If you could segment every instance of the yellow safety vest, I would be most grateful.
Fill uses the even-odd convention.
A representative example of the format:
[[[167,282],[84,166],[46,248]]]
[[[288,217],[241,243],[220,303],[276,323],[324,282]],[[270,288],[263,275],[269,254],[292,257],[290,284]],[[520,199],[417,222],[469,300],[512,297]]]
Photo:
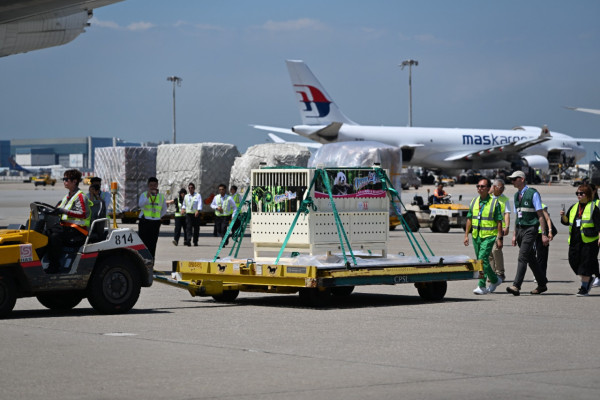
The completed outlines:
[[[175,218],[176,217],[180,217],[184,215],[181,212],[182,208],[182,204],[184,204],[180,201],[180,197],[177,197],[176,202],[177,200],[178,210],[178,211],[174,213]]]
[[[224,212],[219,212],[219,211],[215,209],[215,215],[218,216],[228,216],[232,215],[233,211],[230,206],[228,201],[229,197],[227,194],[225,197],[220,196],[222,195],[217,195],[216,204],[222,208]]]
[[[586,243],[597,241],[599,237],[598,232],[592,220],[592,215],[596,206],[595,206],[594,202],[588,202],[585,207],[581,217],[581,223],[580,230],[582,241]],[[577,202],[571,209],[569,216],[569,237],[568,242],[570,245],[571,237],[571,232],[573,224],[574,224],[578,208]],[[583,233],[585,228],[594,228],[595,236],[587,236]]]
[[[88,206],[86,216],[86,218],[82,219],[68,216],[67,214],[63,214],[61,218],[62,221],[84,227],[89,228],[91,221],[90,202],[85,195],[83,200],[87,200]],[[75,201],[79,199],[79,194],[83,194],[82,190],[78,190],[68,201],[68,195],[63,198],[58,208],[63,208],[67,210],[71,210],[75,202]]]
[[[490,196],[487,202],[482,210],[480,210],[480,197],[473,199],[470,206],[472,218],[472,237],[475,238],[479,237],[484,238],[492,236],[497,236],[498,232],[497,227],[497,221],[494,220],[494,212],[499,200]]]
[[[233,196],[232,196],[237,208],[239,208],[241,200],[241,198],[240,194],[236,192]]]
[[[142,211],[144,216],[145,217],[153,219],[161,219],[161,212],[162,204],[164,199],[163,194],[159,193],[153,198],[149,196],[148,192],[145,192],[146,197],[149,201],[142,207]]]

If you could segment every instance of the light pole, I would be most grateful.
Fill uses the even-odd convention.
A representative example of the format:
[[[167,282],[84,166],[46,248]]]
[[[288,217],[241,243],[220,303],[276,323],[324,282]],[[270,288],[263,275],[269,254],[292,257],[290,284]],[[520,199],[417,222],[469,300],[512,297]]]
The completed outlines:
[[[173,84],[173,144],[177,143],[176,142],[176,103],[175,96],[176,88],[175,90],[176,85],[181,87],[181,84],[182,78],[175,76],[171,76],[167,78],[167,81],[171,81]]]
[[[405,66],[408,66],[409,70],[409,126],[412,127],[412,67],[413,65],[418,66],[418,62],[419,61],[410,59],[404,61],[400,64],[399,65],[403,71]]]

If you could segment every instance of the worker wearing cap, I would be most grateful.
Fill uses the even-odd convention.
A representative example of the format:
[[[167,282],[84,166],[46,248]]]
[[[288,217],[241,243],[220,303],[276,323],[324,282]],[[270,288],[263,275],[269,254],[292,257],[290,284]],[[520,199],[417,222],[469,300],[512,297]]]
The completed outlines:
[[[97,184],[100,186],[100,197],[102,201],[104,201],[105,208],[108,210],[111,209],[112,203],[112,197],[110,192],[104,191],[102,189],[102,179],[99,177],[92,177],[90,180],[90,185]]]
[[[525,174],[521,171],[516,171],[508,177],[512,182],[517,191],[514,196],[515,220],[515,229],[513,234],[512,243],[513,246],[519,245],[519,251],[516,275],[512,286],[507,287],[506,291],[516,296],[520,295],[521,286],[527,270],[528,264],[533,273],[537,283],[537,288],[529,292],[535,296],[547,291],[547,279],[546,275],[539,265],[536,258],[536,253],[534,247],[539,226],[542,230],[542,246],[548,246],[549,242],[549,237],[548,226],[543,211],[541,197],[538,191],[527,186]]]

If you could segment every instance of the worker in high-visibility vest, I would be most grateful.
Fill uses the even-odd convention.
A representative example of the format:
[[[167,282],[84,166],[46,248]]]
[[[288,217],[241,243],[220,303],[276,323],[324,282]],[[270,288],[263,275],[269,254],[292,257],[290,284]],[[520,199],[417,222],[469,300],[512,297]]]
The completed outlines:
[[[50,263],[46,273],[55,273],[60,272],[60,259],[65,246],[78,247],[84,243],[88,233],[91,221],[91,214],[90,203],[83,193],[79,188],[79,184],[82,176],[81,172],[75,169],[64,171],[63,180],[64,187],[68,190],[67,194],[57,206],[56,212],[62,215],[59,227],[53,229],[49,236],[48,256]]]
[[[218,194],[212,200],[211,207],[215,212],[215,225],[217,229],[217,232],[220,237],[224,237],[227,231],[227,229],[233,215],[237,209],[237,207],[232,197],[227,194],[227,187],[222,183],[218,188]],[[228,238],[224,244],[228,245]]]
[[[174,238],[172,241],[173,245],[178,246],[178,243],[181,236],[181,232],[183,231],[184,243],[188,242],[187,232],[186,227],[186,216],[185,211],[183,207],[185,196],[187,193],[186,189],[181,188],[179,192],[177,197],[166,201],[167,205],[174,204],[175,206],[174,220],[175,224],[174,233]]]
[[[472,292],[478,295],[482,295],[493,292],[502,283],[502,279],[498,277],[491,267],[489,261],[490,254],[495,243],[500,250],[503,246],[503,235],[502,224],[503,218],[498,199],[489,195],[491,184],[490,180],[486,178],[482,178],[476,186],[479,196],[471,201],[470,208],[467,214],[467,221],[465,230],[464,243],[465,247],[469,245],[469,231],[472,235],[474,248],[477,259],[482,261],[484,276],[479,280],[478,287]],[[491,284],[486,289],[486,282],[488,278]]]
[[[230,188],[230,194],[233,199],[235,203],[237,208],[241,207],[240,206],[241,200],[242,199],[240,194],[238,193],[237,192],[238,188],[236,185],[232,185]]]
[[[600,210],[596,206],[592,189],[587,183],[579,186],[576,192],[578,202],[571,206],[568,211],[561,210],[561,224],[569,226],[569,247],[568,256],[569,264],[576,275],[580,278],[581,286],[576,296],[588,296],[591,285],[591,275],[599,276],[598,257],[600,246]]]
[[[502,230],[502,237],[507,236],[509,232],[510,222],[510,215],[511,211],[510,200],[504,193],[505,187],[505,182],[501,179],[494,179],[490,193],[493,198],[497,198],[503,217]],[[503,282],[506,281],[503,251],[502,249],[495,245],[490,254],[490,263],[491,267],[499,278],[501,278]]]
[[[161,218],[166,214],[167,208],[165,197],[158,190],[158,180],[155,176],[148,179],[148,190],[142,193],[138,201],[138,205],[140,209],[138,231],[139,237],[148,249],[152,256],[155,257],[156,245],[160,231],[161,222]]]

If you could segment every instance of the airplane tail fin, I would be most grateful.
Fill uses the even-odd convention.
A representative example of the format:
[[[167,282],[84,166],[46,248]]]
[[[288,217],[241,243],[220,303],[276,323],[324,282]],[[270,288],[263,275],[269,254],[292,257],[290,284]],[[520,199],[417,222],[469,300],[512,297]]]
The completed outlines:
[[[305,125],[328,125],[334,122],[356,125],[356,123],[352,121],[342,113],[316,77],[304,62],[299,60],[286,60],[288,70],[295,93],[297,94],[302,122]]]

